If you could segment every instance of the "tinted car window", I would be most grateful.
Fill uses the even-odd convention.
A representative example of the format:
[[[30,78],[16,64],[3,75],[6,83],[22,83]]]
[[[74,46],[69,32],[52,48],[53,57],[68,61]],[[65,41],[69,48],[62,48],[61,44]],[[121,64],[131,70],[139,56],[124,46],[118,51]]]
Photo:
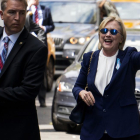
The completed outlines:
[[[140,19],[140,14],[138,14],[140,10],[140,3],[136,3],[126,2],[122,2],[118,3],[114,3],[120,15],[121,19],[132,19],[132,20],[136,19]]]
[[[41,5],[44,5],[50,8],[51,10],[51,12],[53,19],[54,22],[66,22],[71,23],[69,22],[76,23],[95,23],[96,21],[97,10],[96,9],[96,4],[92,3],[93,4],[89,3],[81,2],[80,3],[76,2],[66,2],[62,1],[58,2],[48,2],[44,1],[46,2],[40,2]]]

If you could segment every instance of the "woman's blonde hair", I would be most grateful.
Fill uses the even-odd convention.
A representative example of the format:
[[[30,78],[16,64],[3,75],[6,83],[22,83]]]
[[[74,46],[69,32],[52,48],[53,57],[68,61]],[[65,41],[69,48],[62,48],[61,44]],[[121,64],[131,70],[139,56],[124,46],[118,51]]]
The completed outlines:
[[[121,28],[120,32],[123,37],[123,41],[119,44],[119,49],[122,50],[123,50],[124,45],[126,40],[126,30],[124,25],[121,19],[117,16],[110,16],[106,18],[101,22],[101,23],[99,27],[99,32],[98,30],[99,34],[99,38],[100,36],[100,30],[105,27],[107,23],[113,21],[117,21],[120,26],[120,30]],[[102,47],[100,43],[99,41],[98,49],[100,49],[101,51]]]

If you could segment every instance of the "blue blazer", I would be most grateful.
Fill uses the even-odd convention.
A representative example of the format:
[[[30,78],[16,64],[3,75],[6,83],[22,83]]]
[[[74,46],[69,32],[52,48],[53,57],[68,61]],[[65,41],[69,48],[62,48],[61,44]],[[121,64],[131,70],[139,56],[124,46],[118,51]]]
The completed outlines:
[[[120,59],[121,65],[120,67],[117,71],[116,66],[117,63],[115,63],[114,70],[110,83],[107,85],[104,91],[104,95],[102,96],[99,92],[94,83],[96,74],[99,54],[100,50],[94,52],[90,67],[90,71],[88,75],[89,76],[87,76],[90,57],[92,52],[89,52],[83,55],[83,61],[81,64],[82,66],[78,77],[73,89],[73,94],[78,103],[79,99],[78,100],[79,92],[85,88],[87,82],[88,84],[88,90],[91,91],[95,99],[95,103],[94,106],[87,107],[85,118],[81,131],[81,140],[99,140],[103,135],[105,131],[106,130],[108,134],[109,135],[114,138],[119,138],[132,136],[138,134],[140,134],[140,128],[139,115],[137,103],[134,93],[135,91],[135,76],[136,72],[140,69],[140,53],[136,49],[132,47],[128,47],[123,51],[119,50],[118,56],[116,57]]]

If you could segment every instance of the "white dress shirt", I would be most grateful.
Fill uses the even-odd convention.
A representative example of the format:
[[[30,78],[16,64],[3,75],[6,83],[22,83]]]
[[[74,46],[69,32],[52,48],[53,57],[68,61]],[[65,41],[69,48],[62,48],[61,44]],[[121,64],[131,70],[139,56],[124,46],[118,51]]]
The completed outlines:
[[[103,50],[101,50],[99,56],[97,70],[95,80],[95,84],[99,92],[103,95],[104,93],[105,88],[109,83],[112,77],[113,72],[116,59],[118,52],[117,50],[116,54],[110,57],[108,57],[103,54]]]
[[[13,34],[9,36],[6,34],[5,29],[4,27],[3,34],[3,35],[0,40],[0,54],[2,54],[2,51],[4,47],[4,40],[3,39],[8,36],[10,40],[8,44],[8,49],[7,56],[6,56],[7,58],[12,49],[19,36],[23,30],[24,28],[19,32],[15,34]]]

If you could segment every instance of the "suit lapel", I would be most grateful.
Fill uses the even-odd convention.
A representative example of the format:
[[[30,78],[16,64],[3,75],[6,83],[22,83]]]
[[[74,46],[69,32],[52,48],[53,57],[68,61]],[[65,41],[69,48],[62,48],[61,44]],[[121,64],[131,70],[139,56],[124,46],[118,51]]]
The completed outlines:
[[[122,62],[124,57],[124,51],[121,50],[120,49],[116,58],[116,61],[114,66],[114,71],[113,71],[112,79],[111,80],[114,78],[115,75],[115,76],[117,71],[119,71],[120,68],[118,70],[117,69],[116,67],[117,66],[117,58],[119,58],[122,65]],[[121,67],[121,66],[120,66]]]
[[[14,58],[20,49],[26,41],[26,39],[29,33],[28,32],[26,28],[24,26],[24,29],[17,40],[10,53],[7,59],[6,60],[6,61],[1,72],[0,77],[1,79],[1,77],[4,73],[8,67],[11,63]]]
[[[95,83],[96,74],[97,70],[98,62],[100,50],[98,50],[98,51],[94,53],[91,63],[90,67],[90,71],[89,76],[90,82],[88,83],[91,83],[92,88],[93,88],[99,93],[100,93],[94,83]],[[117,63],[117,58],[119,58],[121,63],[122,64],[125,52],[124,54],[124,51],[119,50],[118,54],[116,58],[116,62],[115,62],[113,74],[110,82],[106,87],[105,89],[108,89],[113,82],[115,78],[117,75],[117,73],[121,67],[120,65],[120,67],[117,71],[116,67]]]
[[[121,69],[124,56],[125,52],[121,50],[119,50],[118,55],[117,55],[114,67],[114,69],[110,83],[106,86],[105,90],[107,90],[112,84],[115,78],[120,70]],[[121,65],[119,69],[117,71],[116,65],[117,67],[117,58],[121,59],[120,60]]]
[[[3,29],[5,28],[1,27],[0,28],[0,40],[3,34]]]
[[[42,10],[43,18],[43,26],[44,24],[45,14],[45,10]]]
[[[45,13],[45,7],[41,5],[42,14],[43,16],[43,20],[42,24],[44,25]]]

